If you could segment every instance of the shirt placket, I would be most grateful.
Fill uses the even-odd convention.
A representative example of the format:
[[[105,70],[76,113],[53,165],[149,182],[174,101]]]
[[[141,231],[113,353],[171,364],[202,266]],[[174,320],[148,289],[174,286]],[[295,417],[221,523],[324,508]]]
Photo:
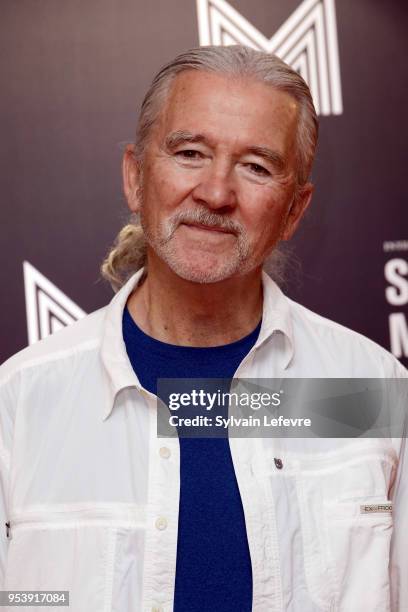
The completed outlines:
[[[157,399],[152,393],[144,392],[149,410],[149,462],[147,512],[147,520],[142,597],[142,612],[171,612],[173,607],[177,549],[180,476],[180,454],[178,438],[157,438]]]
[[[281,573],[277,528],[274,503],[271,490],[265,479],[264,471],[257,468],[264,465],[264,452],[261,438],[238,438],[230,437],[229,441],[233,463],[244,511],[247,535],[251,559],[253,586],[253,599],[252,612],[282,612],[283,608]],[[240,365],[233,378],[253,378],[253,362],[255,355],[254,347]]]
[[[230,444],[234,467],[244,509],[247,534],[251,558],[253,583],[253,603],[252,612],[282,612],[282,592],[280,562],[275,513],[271,490],[267,485],[263,473],[258,471],[259,457],[262,452],[261,439],[230,438]]]

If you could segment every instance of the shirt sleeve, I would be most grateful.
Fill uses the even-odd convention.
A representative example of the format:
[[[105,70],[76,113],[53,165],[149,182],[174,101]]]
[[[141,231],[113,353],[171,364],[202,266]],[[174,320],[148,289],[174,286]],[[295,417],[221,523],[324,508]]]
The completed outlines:
[[[392,612],[404,612],[408,610],[408,481],[408,458],[406,438],[401,441],[401,453],[399,462],[397,475],[391,498],[393,502],[393,533],[391,545],[390,574],[391,582],[392,604]]]
[[[401,383],[400,392],[404,416],[404,425],[402,429],[401,438],[393,440],[399,451],[399,458],[396,477],[390,495],[393,505],[393,532],[391,544],[390,569],[391,599],[391,612],[408,612],[408,450],[407,446],[408,426],[408,371],[399,364],[394,367],[394,378],[399,378]]]
[[[10,461],[13,435],[14,425],[14,419],[16,404],[16,396],[14,390],[14,386],[11,382],[1,383],[1,375],[0,378],[0,590],[4,590],[5,573],[7,564],[7,556],[9,540],[6,533],[6,523],[9,519],[8,504],[10,472]]]
[[[7,558],[8,540],[6,536],[6,528],[5,524],[8,520],[7,503],[7,492],[9,479],[8,476],[8,466],[4,459],[4,455],[0,459],[0,519],[1,523],[0,549],[0,590],[4,590],[4,581]]]

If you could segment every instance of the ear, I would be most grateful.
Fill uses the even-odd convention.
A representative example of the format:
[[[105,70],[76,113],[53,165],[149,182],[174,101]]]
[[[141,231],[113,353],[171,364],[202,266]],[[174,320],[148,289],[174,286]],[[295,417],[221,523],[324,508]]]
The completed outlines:
[[[314,186],[310,183],[305,183],[295,195],[289,210],[284,228],[281,237],[282,240],[288,240],[292,238],[297,228],[311,201]]]
[[[141,169],[139,161],[135,158],[134,151],[134,144],[129,144],[126,148],[123,158],[122,164],[123,184],[124,193],[130,210],[135,213],[139,212],[140,206]]]

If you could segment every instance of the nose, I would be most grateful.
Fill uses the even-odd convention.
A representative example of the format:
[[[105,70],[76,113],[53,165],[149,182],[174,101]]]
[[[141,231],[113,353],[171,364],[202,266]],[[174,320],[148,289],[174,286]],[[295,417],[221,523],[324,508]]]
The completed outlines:
[[[196,202],[209,208],[221,212],[227,212],[236,206],[236,192],[231,169],[227,167],[222,167],[212,164],[205,169],[200,181],[194,189],[192,195]]]

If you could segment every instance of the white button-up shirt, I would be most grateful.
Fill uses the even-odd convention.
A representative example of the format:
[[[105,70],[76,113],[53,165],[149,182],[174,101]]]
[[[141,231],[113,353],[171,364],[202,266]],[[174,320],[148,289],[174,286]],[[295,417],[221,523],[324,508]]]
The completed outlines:
[[[157,438],[156,397],[141,386],[128,359],[122,335],[122,316],[126,301],[143,273],[134,274],[107,306],[13,356],[0,369],[0,518],[11,527],[0,535],[0,588],[10,590],[69,590],[71,612],[170,612],[173,608],[178,525],[180,456],[178,438]],[[404,463],[405,438],[368,439],[230,438],[231,453],[243,505],[252,566],[254,612],[400,612],[408,610],[408,499],[407,472]],[[258,339],[237,370],[235,378],[398,378],[407,376],[406,370],[387,351],[360,335],[315,314],[284,296],[273,280],[263,274],[264,300],[262,325]],[[368,504],[386,511],[362,512],[361,507]]]

